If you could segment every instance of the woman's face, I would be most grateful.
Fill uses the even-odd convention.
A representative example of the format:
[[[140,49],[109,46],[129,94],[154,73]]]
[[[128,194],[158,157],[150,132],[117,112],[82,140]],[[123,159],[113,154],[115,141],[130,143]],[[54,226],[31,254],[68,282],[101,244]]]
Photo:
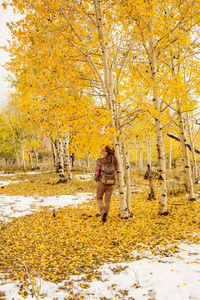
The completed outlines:
[[[108,153],[106,152],[105,148],[104,148],[101,153],[103,157],[106,157]]]

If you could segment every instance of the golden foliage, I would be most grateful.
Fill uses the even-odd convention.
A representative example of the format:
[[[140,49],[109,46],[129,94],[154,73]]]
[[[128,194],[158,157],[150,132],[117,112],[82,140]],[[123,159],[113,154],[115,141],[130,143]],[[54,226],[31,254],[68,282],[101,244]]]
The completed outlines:
[[[95,197],[87,203],[73,207],[68,207],[56,209],[56,217],[53,217],[51,209],[46,208],[34,214],[15,219],[9,223],[2,223],[0,228],[1,240],[0,254],[1,258],[0,271],[10,273],[11,279],[23,278],[25,264],[32,273],[39,274],[44,279],[57,282],[67,279],[70,274],[85,274],[88,281],[96,278],[96,269],[105,263],[126,262],[140,258],[132,252],[138,249],[144,258],[146,249],[157,255],[170,256],[179,251],[178,244],[182,241],[189,243],[200,243],[199,231],[200,225],[198,216],[200,212],[199,202],[189,202],[184,194],[169,198],[169,215],[164,217],[158,215],[158,201],[147,201],[146,182],[134,176],[134,190],[140,187],[140,191],[132,196],[133,217],[126,220],[119,218],[119,197],[113,194],[111,210],[107,221],[104,225],[97,214],[98,210]],[[40,181],[33,183],[28,182],[29,192],[25,192],[25,183],[9,187],[15,190],[17,194],[21,187],[23,196],[38,193],[42,195],[58,195],[59,189],[66,194],[75,192],[75,186],[78,182],[67,184],[53,185]],[[80,188],[87,192],[95,189],[94,184],[81,182],[76,191]],[[8,194],[9,186],[4,189]]]

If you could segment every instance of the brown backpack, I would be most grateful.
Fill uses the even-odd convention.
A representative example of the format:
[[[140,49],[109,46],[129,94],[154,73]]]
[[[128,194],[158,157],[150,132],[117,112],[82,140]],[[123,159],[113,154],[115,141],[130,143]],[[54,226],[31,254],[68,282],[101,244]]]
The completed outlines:
[[[112,185],[115,184],[115,168],[113,164],[103,163],[102,161],[101,177],[101,182],[108,185]]]

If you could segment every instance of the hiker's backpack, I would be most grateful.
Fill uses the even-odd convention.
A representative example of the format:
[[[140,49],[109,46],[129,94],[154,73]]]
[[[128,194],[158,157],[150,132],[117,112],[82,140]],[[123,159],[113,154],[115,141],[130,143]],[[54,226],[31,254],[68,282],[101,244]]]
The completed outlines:
[[[101,177],[101,182],[108,185],[111,185],[115,183],[115,168],[113,164],[103,163],[102,161]]]

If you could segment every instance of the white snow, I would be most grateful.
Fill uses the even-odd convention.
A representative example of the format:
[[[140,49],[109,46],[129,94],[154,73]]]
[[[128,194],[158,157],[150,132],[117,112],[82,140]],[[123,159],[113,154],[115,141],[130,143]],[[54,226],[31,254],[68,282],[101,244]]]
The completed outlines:
[[[25,215],[33,213],[37,211],[43,207],[51,206],[52,207],[63,207],[69,205],[76,205],[81,203],[84,201],[86,201],[92,197],[93,197],[93,193],[78,193],[75,195],[65,195],[52,197],[48,197],[44,198],[35,196],[36,197],[32,197],[14,196],[0,195],[0,220],[5,222],[15,217],[21,217]]]
[[[179,246],[181,251],[176,253],[173,257],[168,257],[154,256],[149,252],[149,258],[135,260],[130,263],[109,264],[105,264],[98,270],[101,274],[100,279],[87,282],[83,280],[84,275],[71,276],[69,280],[57,284],[49,282],[36,278],[36,286],[41,285],[40,293],[41,299],[48,300],[53,300],[54,297],[63,300],[67,298],[70,289],[68,282],[73,279],[73,286],[71,290],[74,294],[78,294],[88,300],[97,299],[102,299],[101,296],[111,299],[142,300],[184,300],[189,299],[196,300],[200,300],[200,245],[189,245],[182,243]],[[0,210],[1,220],[8,221],[15,217],[20,217],[26,214],[30,214],[37,211],[43,206],[59,207],[81,203],[94,195],[87,193],[80,193],[74,196],[70,195],[65,195],[57,197],[48,197],[44,198],[38,197],[29,197],[0,195]],[[5,294],[5,300],[22,300],[24,298],[18,294],[20,286],[18,282],[11,282],[5,279],[2,273],[0,275],[0,292]],[[123,267],[127,267],[119,273],[115,274],[114,269]],[[35,299],[31,295],[27,295],[27,300]],[[89,284],[87,289],[82,287],[83,284]],[[136,257],[141,253],[137,252]]]
[[[74,175],[74,178],[77,178],[81,180],[90,181],[93,177],[94,179],[94,174],[93,173],[90,173],[86,174]]]
[[[71,290],[74,294],[84,295],[86,299],[99,299],[103,296],[110,299],[117,299],[154,300],[185,300],[187,299],[200,300],[200,245],[192,245],[180,244],[181,252],[180,257],[160,258],[162,257],[151,257],[151,259],[143,259],[134,261],[130,263],[109,264],[105,264],[98,270],[101,274],[101,280],[95,280],[91,282],[83,281],[84,275],[71,276],[69,281],[64,281],[58,285],[41,280],[41,287],[40,294],[43,295],[42,299],[49,300],[53,300],[53,297],[58,297],[59,300],[64,300],[68,295],[67,289],[59,289],[66,287],[68,282],[73,280],[74,284]],[[22,296],[18,295],[19,287],[19,283],[1,283],[0,292],[5,292],[7,300],[19,300],[23,300]],[[113,269],[122,267],[128,267],[119,274],[114,274]],[[81,285],[86,284],[90,287],[86,290]],[[29,300],[33,299],[30,294],[26,299]]]
[[[2,181],[1,179],[0,183],[0,187],[11,184],[19,182],[17,181]]]

